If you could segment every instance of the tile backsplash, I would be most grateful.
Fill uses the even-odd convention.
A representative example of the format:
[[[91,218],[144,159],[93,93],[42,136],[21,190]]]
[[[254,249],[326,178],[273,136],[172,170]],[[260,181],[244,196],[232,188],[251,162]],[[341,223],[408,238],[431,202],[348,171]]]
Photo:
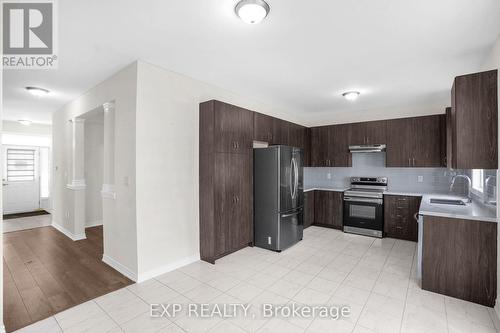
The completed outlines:
[[[352,167],[346,168],[335,167],[327,168],[304,168],[304,184],[306,188],[315,187],[349,187],[349,178],[353,176],[372,176],[370,177],[383,176],[388,177],[388,187],[390,191],[433,193],[463,195],[466,191],[466,182],[462,179],[457,179],[453,192],[450,192],[450,185],[452,178],[455,173],[461,173],[470,175],[470,170],[451,170],[444,168],[387,168],[385,165],[386,157],[386,153],[357,153],[352,155]],[[487,170],[484,174],[496,173],[496,170]]]

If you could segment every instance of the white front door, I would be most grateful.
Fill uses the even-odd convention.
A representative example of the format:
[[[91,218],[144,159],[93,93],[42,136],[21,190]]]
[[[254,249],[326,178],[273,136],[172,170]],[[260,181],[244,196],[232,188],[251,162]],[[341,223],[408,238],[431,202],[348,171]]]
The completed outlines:
[[[2,154],[4,166],[3,179],[3,214],[8,214],[34,211],[40,209],[40,188],[39,165],[39,147],[12,146],[2,145]]]

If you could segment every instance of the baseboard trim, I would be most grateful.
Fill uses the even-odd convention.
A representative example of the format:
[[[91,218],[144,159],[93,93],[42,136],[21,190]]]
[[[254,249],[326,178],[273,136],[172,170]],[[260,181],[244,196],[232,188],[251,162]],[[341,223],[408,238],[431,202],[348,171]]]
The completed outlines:
[[[94,227],[103,225],[103,220],[97,220],[95,221],[87,221],[86,224],[85,228]]]
[[[141,273],[139,273],[137,282],[142,282],[151,279],[179,268],[200,260],[200,255],[196,254],[188,257],[183,258],[167,265]]]
[[[496,303],[493,309],[494,315],[497,318],[492,318],[494,322],[494,325],[497,330],[500,329],[500,304],[498,303]],[[497,298],[498,300],[498,297]]]
[[[104,254],[102,258],[102,261],[114,269],[133,281],[137,282],[138,281],[137,276],[137,274],[132,271],[127,267],[120,263],[116,260]]]
[[[52,222],[51,226],[53,227],[68,237],[74,241],[83,240],[81,239],[86,239],[86,237],[85,233],[81,234],[74,234],[65,228],[53,221]]]

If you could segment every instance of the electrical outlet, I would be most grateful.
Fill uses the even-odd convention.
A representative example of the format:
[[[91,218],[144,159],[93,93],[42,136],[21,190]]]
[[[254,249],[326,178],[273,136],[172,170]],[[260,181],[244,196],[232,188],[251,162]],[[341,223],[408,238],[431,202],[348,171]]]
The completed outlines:
[[[271,245],[272,244],[271,237],[268,237],[268,245]]]
[[[331,173],[327,173],[327,179],[331,180],[330,179],[332,178]]]
[[[417,178],[417,182],[422,183],[424,181],[424,177],[422,176],[418,176]]]

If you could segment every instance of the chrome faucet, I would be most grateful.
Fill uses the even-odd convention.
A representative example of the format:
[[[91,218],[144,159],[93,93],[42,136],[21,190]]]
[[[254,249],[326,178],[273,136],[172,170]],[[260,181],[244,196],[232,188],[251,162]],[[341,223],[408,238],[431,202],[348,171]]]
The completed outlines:
[[[472,201],[471,191],[472,183],[471,179],[469,176],[461,174],[457,174],[453,176],[450,186],[450,191],[452,191],[456,180],[458,178],[462,178],[467,180],[468,182],[468,191],[467,195],[468,203],[471,203]]]
[[[496,176],[490,175],[488,176],[487,176],[484,182],[484,185],[483,200],[485,204],[490,204],[496,206]],[[493,179],[494,181],[493,185],[491,184],[490,184]],[[490,200],[490,196],[492,199],[494,200]]]

